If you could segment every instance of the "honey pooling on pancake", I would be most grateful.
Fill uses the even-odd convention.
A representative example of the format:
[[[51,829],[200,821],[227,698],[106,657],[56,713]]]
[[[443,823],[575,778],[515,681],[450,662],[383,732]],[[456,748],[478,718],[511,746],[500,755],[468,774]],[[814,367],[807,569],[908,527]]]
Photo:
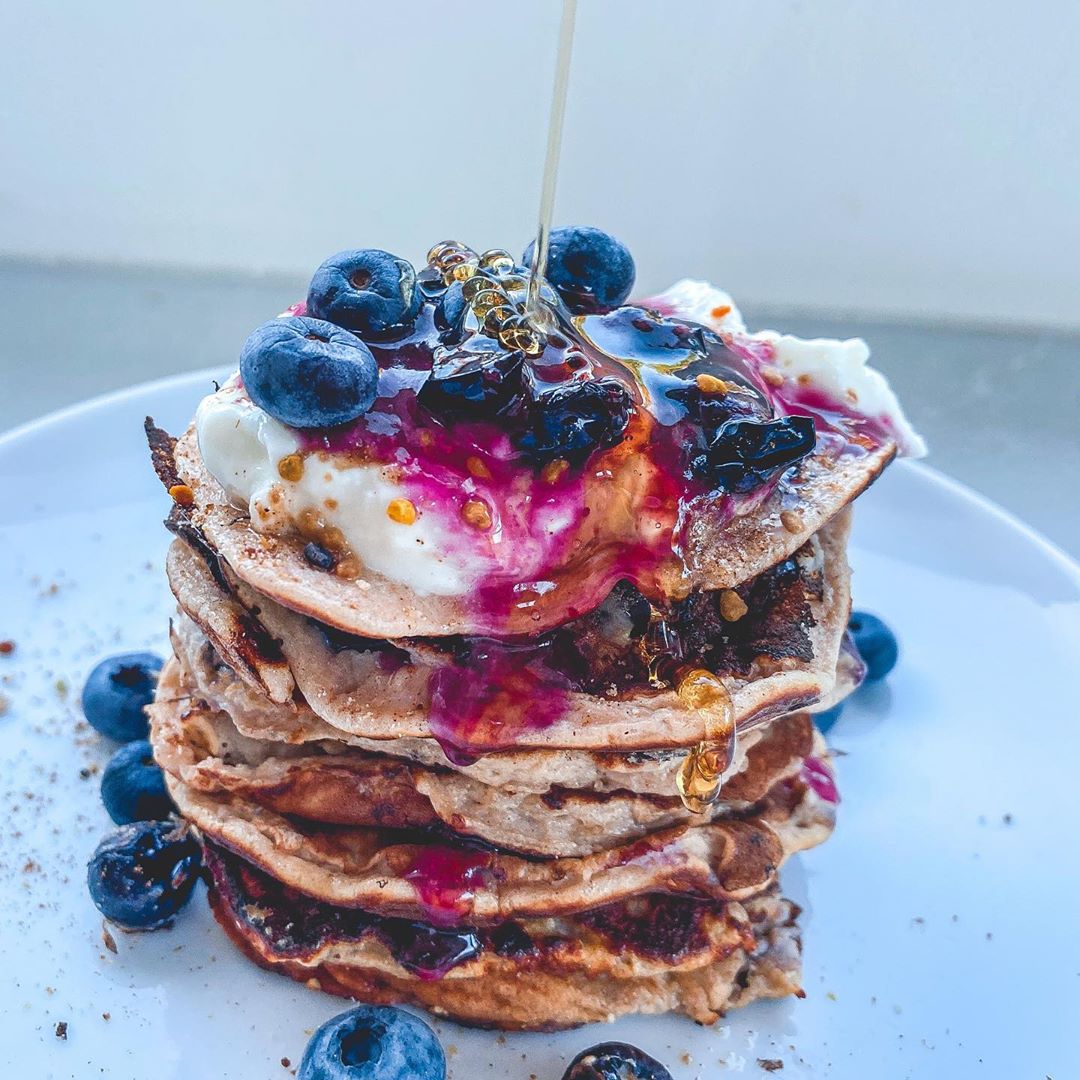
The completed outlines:
[[[720,795],[723,774],[734,758],[736,746],[735,712],[731,698],[721,679],[704,668],[683,661],[681,644],[677,633],[660,610],[653,606],[648,630],[640,645],[648,665],[650,683],[656,688],[673,687],[680,702],[687,710],[698,714],[702,718],[706,737],[692,749],[680,768],[676,779],[677,789],[685,807],[693,813],[704,814]]]

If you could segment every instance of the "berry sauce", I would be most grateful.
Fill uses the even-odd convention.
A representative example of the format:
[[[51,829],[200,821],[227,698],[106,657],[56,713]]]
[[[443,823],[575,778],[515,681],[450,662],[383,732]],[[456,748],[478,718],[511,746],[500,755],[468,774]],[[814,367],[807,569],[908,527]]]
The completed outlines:
[[[823,800],[832,804],[839,804],[840,798],[833,774],[828,765],[820,759],[815,757],[808,757],[804,762],[801,770],[800,779]]]
[[[436,846],[424,846],[419,851],[404,876],[413,886],[420,906],[431,923],[440,928],[459,925],[469,915],[476,888],[486,884],[493,855],[486,851]]]
[[[551,726],[565,715],[570,704],[568,680],[547,664],[550,639],[517,644],[489,639],[464,639],[457,661],[436,668],[429,680],[430,705],[428,718],[431,730],[450,762],[463,766],[473,763],[480,754],[514,745],[521,730],[539,730]]]

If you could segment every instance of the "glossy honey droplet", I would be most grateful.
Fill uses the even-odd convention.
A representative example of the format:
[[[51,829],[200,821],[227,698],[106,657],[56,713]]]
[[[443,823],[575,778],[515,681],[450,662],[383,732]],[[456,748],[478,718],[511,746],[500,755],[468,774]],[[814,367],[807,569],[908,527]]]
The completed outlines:
[[[512,319],[499,330],[499,341],[506,349],[523,352],[528,356],[537,356],[544,350],[540,337],[527,323],[523,317],[519,316]]]
[[[489,308],[483,318],[483,329],[493,336],[497,336],[507,322],[515,317],[517,313],[507,300]]]
[[[483,272],[478,272],[462,284],[462,296],[470,304],[475,303],[481,293],[491,291],[501,296],[500,284]]]
[[[490,270],[499,275],[513,270],[515,265],[514,260],[508,251],[501,249],[491,249],[481,254],[479,258],[479,265],[481,269]]]
[[[478,319],[484,319],[490,311],[496,308],[507,308],[509,301],[503,292],[489,283],[488,286],[476,292],[474,296],[469,299],[471,306]]]
[[[471,252],[467,245],[455,240],[446,240],[433,245],[426,256],[428,264],[441,269],[450,264],[444,262],[448,257]]]
[[[478,261],[475,255],[466,255],[448,269],[445,276],[448,284],[455,280],[463,282],[471,278],[475,273],[478,266]]]
[[[681,764],[676,779],[677,788],[684,806],[694,814],[705,814],[718,798],[721,788],[721,779],[719,775],[713,775],[713,769],[705,764],[702,752],[706,744],[700,744],[691,751]]]
[[[448,285],[455,281],[466,281],[474,275],[479,265],[479,256],[468,246],[458,241],[442,241],[434,246],[428,251],[428,264],[442,274],[444,283]]]
[[[688,710],[698,713],[704,721],[706,738],[694,748],[683,762],[677,775],[677,788],[684,804],[692,813],[703,814],[718,799],[721,790],[723,774],[733,759],[735,747],[734,707],[729,694],[720,677],[702,668],[689,667],[680,673],[675,686],[677,697]]]

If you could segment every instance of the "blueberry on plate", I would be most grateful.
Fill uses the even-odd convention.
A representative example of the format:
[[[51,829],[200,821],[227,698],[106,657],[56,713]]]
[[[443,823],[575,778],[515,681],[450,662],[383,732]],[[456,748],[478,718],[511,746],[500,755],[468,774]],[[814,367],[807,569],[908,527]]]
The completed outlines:
[[[849,620],[848,628],[857,649],[867,668],[866,678],[869,682],[881,680],[890,673],[897,663],[899,652],[897,639],[887,625],[879,618],[867,612],[853,611]]]
[[[148,720],[144,710],[152,702],[162,662],[158,656],[148,652],[132,652],[109,657],[98,663],[91,671],[84,686],[81,699],[82,707],[87,720],[96,730],[120,742],[144,739],[148,733]]]
[[[490,350],[463,350],[439,359],[417,394],[418,403],[432,415],[449,424],[459,421],[490,421],[506,412],[521,399],[523,392],[523,353],[507,352],[493,342]]]
[[[604,378],[595,380],[567,383],[539,394],[531,404],[526,429],[515,437],[515,445],[539,464],[563,457],[573,462],[583,461],[592,451],[616,445],[622,438],[633,411],[633,400],[627,388],[615,378]]]
[[[101,797],[106,810],[116,824],[122,825],[137,821],[163,820],[173,812],[175,807],[166,789],[163,773],[154,760],[150,742],[137,739],[116,751],[103,772],[101,784]]]
[[[422,300],[414,269],[407,261],[379,249],[359,249],[341,252],[324,261],[315,272],[307,295],[307,310],[311,315],[364,335],[381,336],[402,330],[413,322]]]
[[[672,1080],[670,1072],[657,1060],[636,1047],[620,1042],[608,1042],[599,1044],[581,1052],[570,1064],[562,1080]]]
[[[595,227],[579,226],[554,229],[551,234],[545,276],[574,314],[585,314],[609,310],[622,304],[630,294],[636,275],[634,260],[625,245],[609,234]],[[533,241],[524,252],[522,262],[532,268],[535,246]]]
[[[315,1031],[305,1051],[297,1074],[298,1080],[445,1080],[446,1072],[445,1056],[437,1037],[430,1027],[416,1016],[393,1007],[363,1005],[332,1018]]]
[[[152,930],[167,925],[189,900],[201,866],[200,848],[185,824],[174,821],[143,821],[120,826],[102,840],[89,861],[87,879],[91,899],[104,916],[125,930]]]
[[[813,720],[819,731],[826,734],[835,724],[839,718],[843,710],[843,703],[839,703],[826,710],[813,714]]]
[[[352,421],[369,410],[376,395],[378,369],[371,351],[355,335],[328,322],[306,317],[292,316],[271,321],[257,328],[246,340],[240,356],[240,372],[244,387],[252,401],[267,413],[283,423],[296,428],[332,427]]]

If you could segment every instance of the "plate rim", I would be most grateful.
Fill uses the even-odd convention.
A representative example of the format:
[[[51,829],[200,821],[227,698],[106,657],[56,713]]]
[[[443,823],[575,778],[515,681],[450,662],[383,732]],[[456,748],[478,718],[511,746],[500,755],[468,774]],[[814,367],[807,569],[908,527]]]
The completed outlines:
[[[212,380],[228,370],[228,365],[216,365],[177,373],[107,391],[46,413],[0,433],[0,457],[26,439],[47,434],[50,429],[104,407],[121,404],[128,400]],[[1075,585],[1080,586],[1080,561],[1014,513],[982,493],[931,465],[908,459],[898,459],[891,467],[912,471],[924,482],[941,490],[998,520],[1002,524],[1014,530],[1039,549],[1046,558]]]

